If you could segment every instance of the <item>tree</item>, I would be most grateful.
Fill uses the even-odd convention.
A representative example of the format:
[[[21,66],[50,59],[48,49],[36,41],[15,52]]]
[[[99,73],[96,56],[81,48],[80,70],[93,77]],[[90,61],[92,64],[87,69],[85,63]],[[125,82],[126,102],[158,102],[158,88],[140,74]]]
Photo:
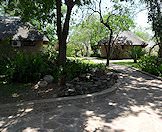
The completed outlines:
[[[162,11],[161,4],[161,0],[142,0],[142,2],[145,2],[147,6],[149,12],[148,13],[148,19],[152,24],[152,29],[154,32],[155,33],[154,36],[156,39],[157,43],[159,46],[159,50],[158,54],[159,58],[162,58]]]
[[[120,31],[127,30],[133,25],[133,22],[131,18],[130,17],[130,13],[128,8],[118,2],[120,2],[120,0],[113,0],[112,6],[109,8],[105,7],[108,9],[106,11],[107,13],[103,15],[102,13],[103,11],[101,5],[102,4],[101,0],[100,0],[96,2],[95,1],[92,7],[89,7],[93,12],[98,14],[100,19],[100,23],[102,23],[108,30],[109,35],[108,45],[108,49],[106,43],[103,45],[105,46],[107,62],[106,65],[109,66],[109,62],[111,53],[111,45],[114,43],[113,38],[114,35],[119,33]]]
[[[107,31],[104,26],[100,23],[99,17],[95,15],[90,15],[92,16],[88,16],[84,19],[86,20],[83,20],[81,24],[75,26],[72,30],[72,34],[70,36],[70,42],[68,43],[73,44],[71,43],[78,45],[83,45],[85,48],[85,56],[89,56],[90,54],[90,50],[91,48],[94,52],[96,45],[97,45],[99,40],[100,40],[104,37],[106,36],[107,32]]]
[[[145,41],[150,41],[151,40],[151,36],[146,32],[148,31],[143,31],[142,29],[140,30],[136,29],[138,30],[134,31],[134,32],[137,36],[141,38]]]
[[[50,22],[51,23],[56,23],[57,30],[57,34],[59,46],[59,53],[58,62],[60,66],[65,64],[66,62],[66,43],[69,31],[69,26],[72,10],[75,5],[80,6],[85,5],[90,3],[90,0],[55,0],[57,1],[49,0],[41,0],[37,1],[31,0],[13,0],[15,1],[9,0],[4,8],[5,8],[5,11],[11,14],[18,15],[25,21],[30,21],[34,19],[39,21],[43,25],[46,23]],[[64,4],[66,8],[65,18],[63,20],[63,17],[62,10]],[[5,0],[1,0],[0,2],[3,3],[4,1]],[[65,83],[65,81],[61,81],[64,83]]]

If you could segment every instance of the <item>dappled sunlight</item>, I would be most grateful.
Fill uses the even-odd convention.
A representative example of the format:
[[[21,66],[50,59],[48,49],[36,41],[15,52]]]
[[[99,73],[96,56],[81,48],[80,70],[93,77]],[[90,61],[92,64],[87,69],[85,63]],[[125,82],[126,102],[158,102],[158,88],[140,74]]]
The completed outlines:
[[[0,131],[4,132],[13,131],[14,131],[14,127],[17,126],[18,128],[17,124],[21,125],[19,127],[22,125],[23,125],[22,122],[22,118],[23,118],[29,114],[29,113],[33,111],[33,108],[31,107],[25,107],[27,108],[23,107],[25,108],[18,108],[15,112],[13,108],[13,111],[6,111],[6,116],[2,118],[0,118],[1,119],[0,124]],[[11,113],[13,114],[10,114]]]
[[[39,130],[39,128],[34,128],[28,127],[23,130],[21,131],[24,132],[38,132]]]
[[[116,109],[114,109],[114,113],[116,110],[117,109],[119,109],[119,107],[123,109],[121,112],[122,113],[116,113],[117,114],[116,117],[109,115],[109,113],[102,114],[102,111],[100,114],[97,112],[88,110],[84,113],[82,114],[86,116],[84,124],[85,124],[85,130],[90,131],[103,130],[110,131],[129,132],[138,132],[136,131],[144,132],[147,130],[148,132],[150,131],[157,132],[160,130],[162,130],[162,119],[160,115],[159,114],[159,110],[156,110],[151,107],[154,107],[156,105],[152,103],[148,103],[147,105],[142,105],[138,106],[136,105],[132,105],[128,108],[127,106],[118,106],[118,104],[117,103]]]
[[[91,94],[87,95],[87,98],[81,99],[79,97],[75,99],[74,97],[69,101],[66,97],[65,100],[57,99],[57,101],[52,101],[52,100],[39,103],[31,103],[25,104],[21,103],[17,106],[13,107],[8,106],[3,111],[0,109],[1,116],[0,117],[0,131],[5,132],[13,130],[19,130],[24,132],[29,131],[52,130],[56,130],[60,132],[66,132],[67,130],[74,131],[93,132],[97,131],[114,132],[138,132],[136,131],[145,132],[159,132],[162,128],[162,82],[145,75],[139,73],[135,71],[125,69],[119,74],[118,85],[119,89],[117,90],[115,94],[107,94],[94,97]],[[4,111],[9,107],[10,107],[11,111]]]
[[[113,122],[111,123],[113,128],[118,129],[122,129],[127,132],[136,132],[138,131],[143,132],[141,131],[145,132],[147,129],[147,131],[152,130],[150,131],[159,132],[157,131],[162,130],[162,120],[161,120],[159,115],[155,114],[157,113],[152,110],[152,109],[149,108],[145,109],[147,108],[138,107],[134,106],[136,107],[132,107],[132,110],[134,110],[132,114],[130,114],[125,117],[119,117],[111,121]]]

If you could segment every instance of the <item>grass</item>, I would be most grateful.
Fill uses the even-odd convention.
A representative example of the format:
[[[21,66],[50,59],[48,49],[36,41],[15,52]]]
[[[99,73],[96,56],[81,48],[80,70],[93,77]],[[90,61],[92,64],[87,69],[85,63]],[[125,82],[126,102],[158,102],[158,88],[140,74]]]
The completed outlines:
[[[124,61],[120,62],[113,62],[113,64],[116,64],[126,66],[137,68],[138,68],[138,67],[137,63],[126,61],[128,62],[122,62]]]

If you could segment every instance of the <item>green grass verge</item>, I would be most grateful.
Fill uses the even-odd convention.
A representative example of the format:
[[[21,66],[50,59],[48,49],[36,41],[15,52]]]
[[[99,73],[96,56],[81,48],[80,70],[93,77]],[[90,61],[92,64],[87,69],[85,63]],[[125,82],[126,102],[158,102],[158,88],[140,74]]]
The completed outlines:
[[[133,62],[113,62],[113,64],[116,64],[126,66],[137,68],[138,68],[138,64]]]

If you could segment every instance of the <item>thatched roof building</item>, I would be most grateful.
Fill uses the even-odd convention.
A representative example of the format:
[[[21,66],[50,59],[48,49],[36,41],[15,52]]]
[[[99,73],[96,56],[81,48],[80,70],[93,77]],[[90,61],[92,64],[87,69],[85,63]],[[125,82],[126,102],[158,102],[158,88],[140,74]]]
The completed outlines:
[[[144,47],[148,45],[146,42],[132,32],[130,31],[124,31],[120,33],[119,34],[114,43],[114,44],[125,45],[140,46],[144,46]],[[103,39],[98,42],[99,45],[108,44],[109,39]]]
[[[138,47],[145,48],[148,44],[143,40],[139,37],[134,34],[133,32],[129,31],[124,31],[119,34],[117,38],[114,38],[113,36],[113,40],[111,44],[111,59],[120,59],[131,58],[131,56],[129,54],[132,48],[134,47]],[[103,39],[98,42],[98,43],[101,55],[100,53],[101,58],[102,57],[106,57],[106,53],[105,44],[107,49],[108,47],[108,45],[109,39]]]
[[[8,17],[0,16],[0,40],[3,40],[7,38],[12,38],[12,40],[21,40],[38,41],[47,41],[47,42],[49,41],[47,37],[43,36],[45,35],[41,33],[30,24],[28,23],[23,23],[19,17]]]

